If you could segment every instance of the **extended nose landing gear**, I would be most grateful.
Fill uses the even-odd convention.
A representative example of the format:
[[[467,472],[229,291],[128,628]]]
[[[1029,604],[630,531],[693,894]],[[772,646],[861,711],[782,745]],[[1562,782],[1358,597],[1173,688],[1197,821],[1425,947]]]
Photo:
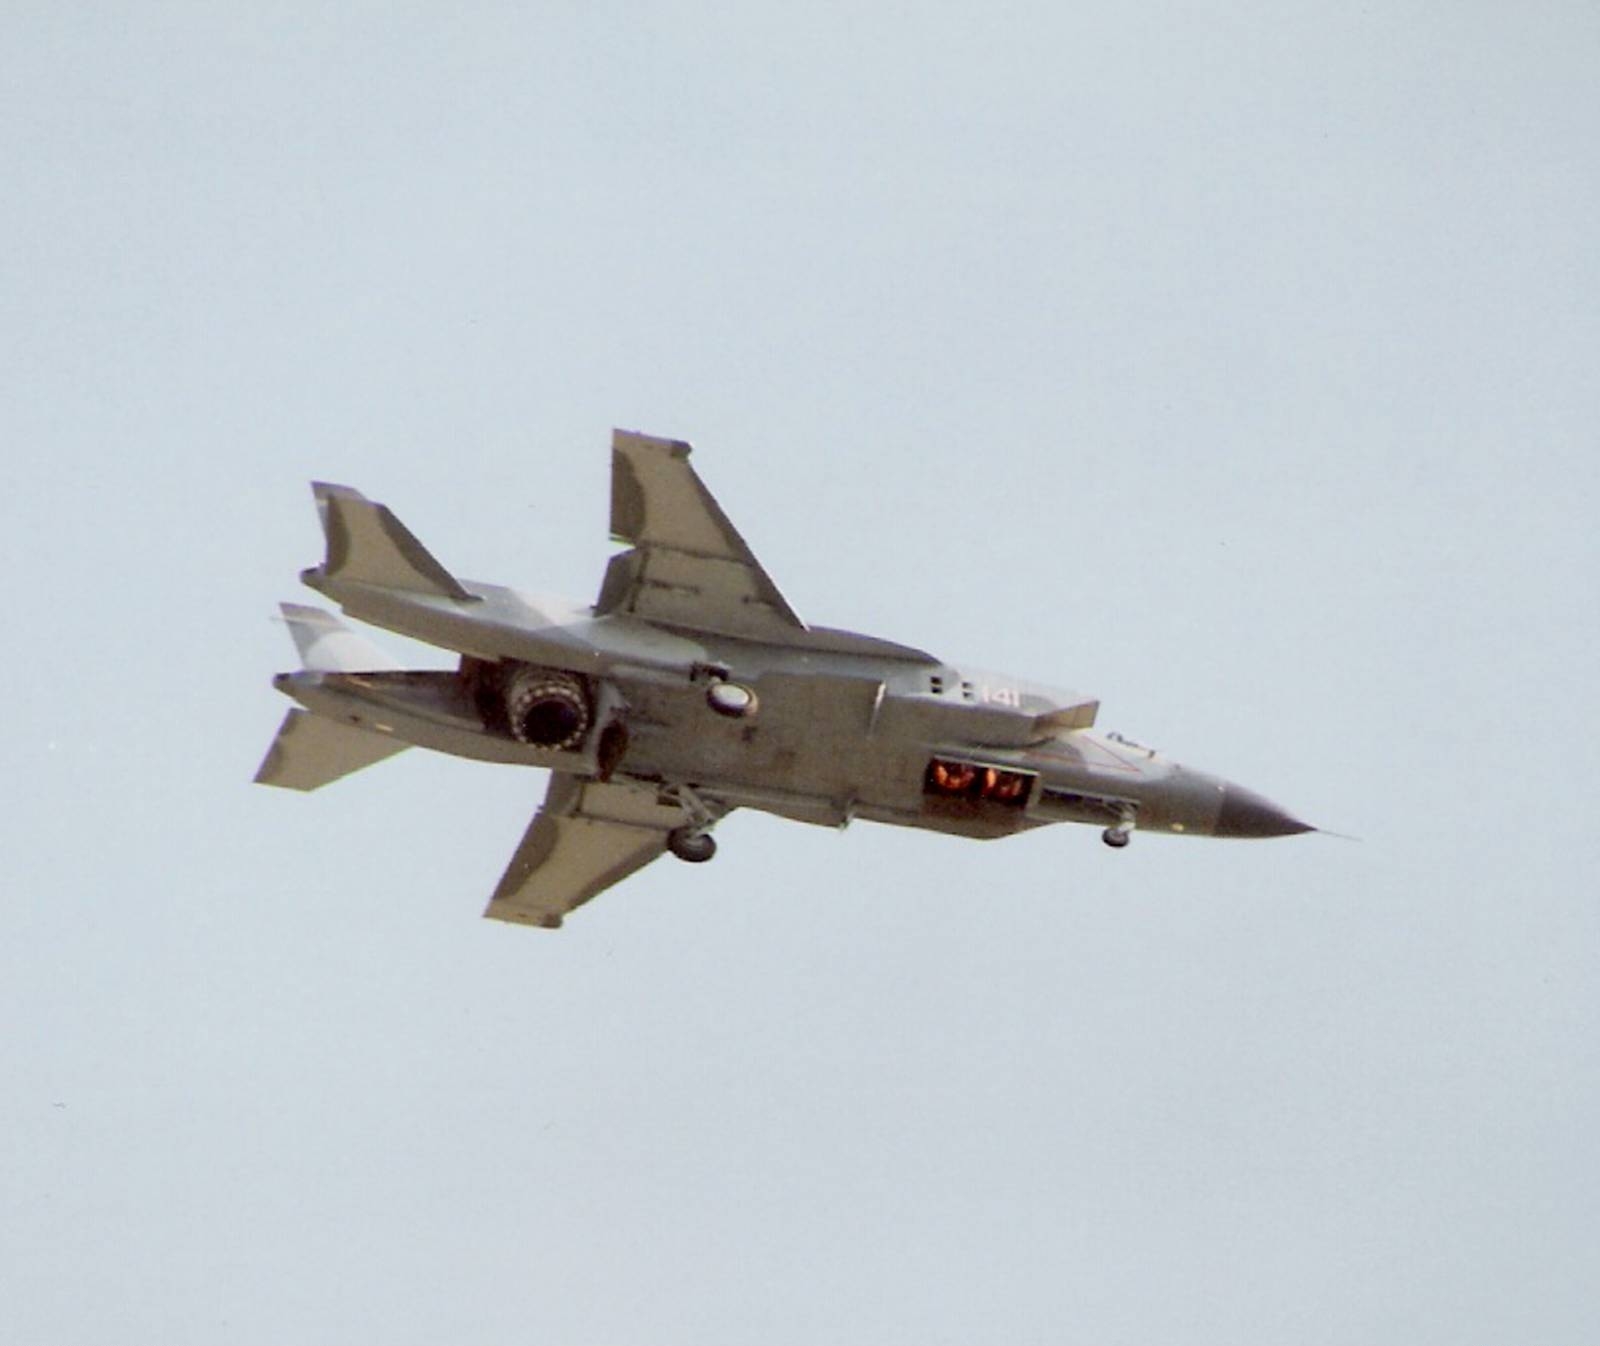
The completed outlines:
[[[1102,840],[1109,848],[1120,849],[1128,846],[1136,821],[1133,809],[1125,809],[1118,822],[1102,832]]]

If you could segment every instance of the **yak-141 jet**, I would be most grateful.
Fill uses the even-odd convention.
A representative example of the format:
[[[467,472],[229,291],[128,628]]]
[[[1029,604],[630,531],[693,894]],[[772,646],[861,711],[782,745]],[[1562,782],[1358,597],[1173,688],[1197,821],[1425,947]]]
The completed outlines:
[[[1171,761],[1116,734],[1095,732],[1096,699],[944,662],[916,648],[805,623],[793,610],[689,464],[689,444],[617,430],[612,443],[611,535],[629,549],[612,557],[594,605],[572,605],[455,577],[384,507],[345,485],[313,485],[326,539],[326,559],[300,577],[352,617],[460,654],[457,670],[404,670],[323,609],[282,605],[304,666],[273,681],[294,702],[254,779],[290,789],[312,790],[413,746],[551,770],[547,794],[486,908],[488,917],[556,928],[567,913],[663,854],[702,863],[716,852],[712,829],[737,807],[840,828],[857,818],[990,839],[1061,821],[1098,825],[1108,846],[1125,847],[1135,829],[1202,836],[1267,837],[1314,831],[1250,790]]]

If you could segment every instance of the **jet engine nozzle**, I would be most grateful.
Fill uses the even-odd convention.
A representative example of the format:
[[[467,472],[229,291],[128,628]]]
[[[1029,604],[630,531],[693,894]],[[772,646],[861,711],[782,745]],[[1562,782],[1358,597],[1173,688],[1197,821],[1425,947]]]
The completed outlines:
[[[528,745],[555,750],[570,750],[580,745],[592,719],[589,699],[582,682],[575,674],[523,665],[511,673],[506,682],[505,703],[507,718],[513,736]]]

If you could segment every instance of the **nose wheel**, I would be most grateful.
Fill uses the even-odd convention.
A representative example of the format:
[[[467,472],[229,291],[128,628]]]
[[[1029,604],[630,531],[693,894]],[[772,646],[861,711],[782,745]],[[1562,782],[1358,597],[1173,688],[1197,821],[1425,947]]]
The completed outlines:
[[[1126,848],[1130,844],[1132,832],[1135,826],[1135,814],[1131,808],[1124,808],[1118,822],[1112,826],[1105,829],[1102,834],[1103,843],[1114,849]]]

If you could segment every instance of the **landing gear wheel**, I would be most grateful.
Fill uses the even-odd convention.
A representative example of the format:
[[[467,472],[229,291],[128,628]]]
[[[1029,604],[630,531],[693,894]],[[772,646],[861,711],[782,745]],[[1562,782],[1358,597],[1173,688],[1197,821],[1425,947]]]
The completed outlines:
[[[690,863],[703,863],[712,859],[716,852],[717,846],[715,839],[709,833],[686,828],[678,828],[669,833],[667,839],[668,848],[678,859]]]
[[[1124,827],[1109,827],[1102,833],[1102,840],[1107,846],[1118,849],[1127,847],[1131,839],[1131,833]]]

